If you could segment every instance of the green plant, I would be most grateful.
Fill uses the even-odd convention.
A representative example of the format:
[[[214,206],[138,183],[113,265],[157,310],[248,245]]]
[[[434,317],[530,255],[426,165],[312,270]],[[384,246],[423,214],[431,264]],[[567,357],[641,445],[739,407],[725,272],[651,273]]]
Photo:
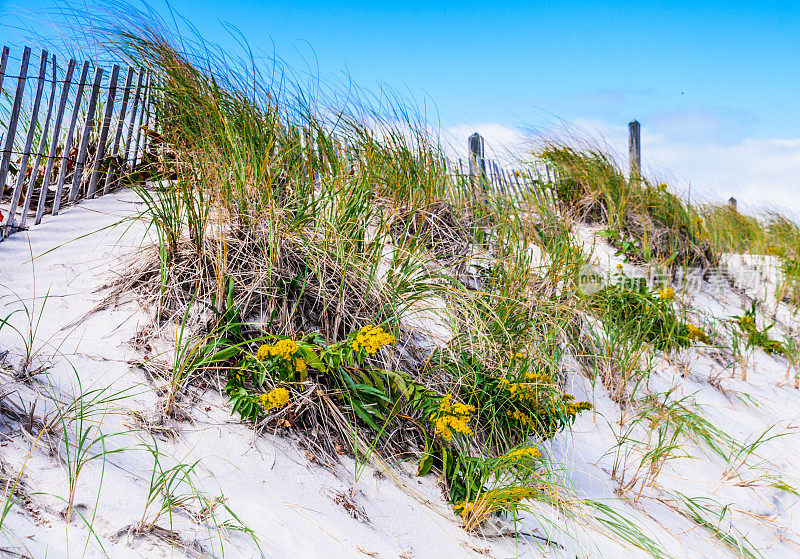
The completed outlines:
[[[0,323],[0,328],[7,326],[16,332],[22,342],[24,353],[20,371],[23,376],[32,375],[41,369],[37,367],[32,367],[37,357],[48,344],[49,340],[43,342],[38,339],[38,333],[49,297],[49,289],[37,308],[35,294],[33,304],[30,308],[27,303],[17,296],[18,300],[22,308],[9,313]],[[25,314],[25,325],[18,327],[10,322],[11,317],[19,312]]]
[[[590,303],[601,319],[606,328],[619,330],[632,339],[648,343],[658,350],[667,351],[690,346],[689,331],[685,324],[678,318],[673,309],[671,299],[663,294],[653,294],[644,278],[628,278],[620,272],[616,277],[621,281],[606,287],[591,297]]]
[[[68,495],[65,500],[67,505],[64,516],[67,522],[71,521],[80,474],[87,465],[95,461],[100,461],[104,473],[107,457],[124,451],[123,447],[106,446],[110,439],[124,436],[127,432],[104,432],[100,426],[107,420],[106,416],[114,413],[112,405],[131,396],[131,389],[115,390],[109,387],[84,390],[79,375],[75,370],[76,384],[76,393],[69,402],[62,404],[56,393],[50,396],[51,400],[56,403],[54,425],[62,439],[61,458],[66,468],[69,488]]]
[[[786,349],[782,343],[769,337],[768,332],[774,325],[770,325],[763,329],[758,329],[756,323],[756,307],[754,301],[750,308],[746,310],[744,314],[740,316],[734,316],[736,323],[741,331],[745,336],[748,349],[755,347],[760,347],[769,354],[773,354],[786,355]]]
[[[642,251],[637,245],[636,241],[627,239],[621,231],[612,229],[606,229],[599,234],[607,239],[618,251],[613,256],[624,256],[624,262],[639,261],[642,257]]]

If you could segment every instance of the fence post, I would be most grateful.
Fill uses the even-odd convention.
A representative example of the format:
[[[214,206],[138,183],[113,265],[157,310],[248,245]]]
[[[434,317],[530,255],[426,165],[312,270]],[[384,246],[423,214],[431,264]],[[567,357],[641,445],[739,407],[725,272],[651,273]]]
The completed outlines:
[[[108,90],[105,111],[101,125],[98,143],[96,147],[95,156],[87,193],[87,198],[93,198],[96,193],[99,177],[105,156],[107,139],[113,113],[119,70],[119,66],[114,64],[108,84]]]
[[[28,162],[31,153],[31,149],[38,123],[38,115],[42,97],[46,76],[48,60],[48,52],[43,50],[40,55],[40,65],[33,105],[29,117],[30,121],[26,138],[21,157],[17,174],[17,178],[8,213],[7,220],[3,223],[4,227],[3,236],[7,236],[12,226],[16,225],[16,210],[22,194],[22,188],[25,181]]]
[[[641,154],[640,131],[640,123],[635,120],[628,124],[629,136],[629,176],[630,180],[639,179],[641,178]]]
[[[76,201],[79,189],[82,185],[84,168],[86,160],[91,133],[94,123],[94,117],[97,101],[104,71],[101,67],[97,67],[95,73],[84,124],[82,136],[77,158],[74,169],[73,181],[69,196],[69,202],[72,203]]]
[[[57,59],[55,54],[51,55],[52,78],[51,89],[48,104],[48,108],[33,165],[22,209],[22,214],[19,227],[24,228],[27,222],[28,215],[34,194],[40,166],[47,144],[47,139],[53,108],[57,86]],[[46,190],[47,185],[43,179],[40,191],[40,199]]]
[[[127,75],[123,91],[123,95],[116,130],[114,137],[113,144],[110,154],[116,159],[116,163],[119,164],[118,175],[122,174],[124,167],[124,161],[120,162],[121,157],[120,152],[120,143],[124,127],[127,108],[134,70],[130,65],[127,71]],[[108,192],[114,174],[109,166],[109,170],[106,175],[105,179],[103,192],[104,194]]]
[[[486,169],[484,155],[484,149],[485,145],[484,138],[475,131],[468,139],[469,163],[470,181],[472,190],[474,196],[476,193],[476,186],[479,182],[482,186],[485,179]]]
[[[36,226],[40,223],[44,212],[48,189],[52,175],[53,167],[56,159],[61,127],[67,101],[71,86],[71,82],[76,63],[75,59],[71,59],[68,64],[64,79],[58,110],[55,119],[48,160],[43,179],[43,186],[40,192],[35,221]],[[61,189],[58,188],[54,204],[55,209]]]
[[[0,199],[1,201],[6,187],[6,183],[11,157],[13,153],[17,126],[22,102],[23,99],[31,49],[26,46],[23,51],[17,83],[17,87],[10,115],[5,138],[5,144],[1,161],[0,162]],[[6,218],[9,222],[12,218],[10,210]],[[0,242],[4,236],[0,234]],[[4,225],[0,222],[0,226]]]
[[[70,120],[68,131],[61,156],[61,163],[58,176],[56,192],[52,211],[52,215],[57,215],[60,209],[62,193],[66,178],[67,167],[69,160],[73,142],[77,118],[80,112],[89,66],[89,61],[83,63],[78,85],[78,87]]]
[[[125,142],[125,150],[123,164],[123,168],[127,169],[129,157],[131,150],[131,146],[134,140],[133,136],[137,113],[140,102],[140,97],[142,90],[144,74],[144,69],[138,68],[137,83],[135,90],[132,110],[128,129],[128,133]]]

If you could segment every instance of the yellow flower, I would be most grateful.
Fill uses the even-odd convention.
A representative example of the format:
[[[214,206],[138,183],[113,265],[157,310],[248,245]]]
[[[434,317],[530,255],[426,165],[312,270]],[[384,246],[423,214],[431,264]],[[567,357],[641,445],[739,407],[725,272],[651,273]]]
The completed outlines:
[[[675,296],[673,288],[665,286],[658,290],[659,296],[661,299],[670,300],[674,299]]]
[[[535,382],[538,381],[549,381],[548,375],[541,373],[536,373],[530,372],[525,375],[526,380],[530,380]]]
[[[474,406],[461,403],[451,403],[452,395],[448,394],[442,400],[437,411],[432,414],[431,419],[434,423],[436,430],[436,434],[446,441],[450,441],[454,432],[470,436],[474,433],[468,424],[470,420],[470,415],[474,410]]]
[[[288,360],[297,352],[298,348],[297,344],[288,338],[283,340],[279,340],[275,345],[263,345],[258,348],[257,357],[260,360],[264,360],[271,356],[275,357],[279,357],[283,359]]]
[[[502,458],[509,461],[517,461],[530,460],[541,457],[541,453],[536,447],[522,447],[511,451]]]
[[[691,324],[687,324],[687,329],[688,331],[687,336],[689,340],[694,341],[700,341],[704,343],[709,344],[710,340],[706,334],[703,330]]]
[[[516,352],[514,356],[515,359],[519,359],[520,360],[525,358],[525,355],[521,352]]]
[[[298,348],[297,344],[293,341],[289,339],[285,339],[277,342],[274,347],[273,351],[273,355],[288,360],[297,352]]]
[[[617,270],[622,271],[623,269],[623,265],[622,263],[618,263],[616,266]]]
[[[303,373],[307,371],[307,364],[305,360],[301,358],[297,358],[296,361],[295,366],[295,370],[299,373]]]
[[[386,332],[380,327],[368,325],[361,328],[357,334],[355,339],[351,344],[351,348],[356,351],[363,347],[369,355],[374,355],[381,347],[394,344],[396,341],[396,337]]]
[[[259,347],[257,351],[257,357],[259,360],[263,360],[269,357],[271,353],[272,346],[264,344]]]
[[[289,401],[289,392],[286,388],[278,387],[267,393],[262,394],[257,397],[257,401],[267,410],[278,409],[282,408]]]

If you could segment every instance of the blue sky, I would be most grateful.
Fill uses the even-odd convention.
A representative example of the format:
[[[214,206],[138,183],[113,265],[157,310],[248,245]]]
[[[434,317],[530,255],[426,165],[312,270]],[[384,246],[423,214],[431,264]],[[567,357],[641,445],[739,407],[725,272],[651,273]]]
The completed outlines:
[[[731,192],[752,203],[800,203],[800,124],[800,67],[800,2],[638,2],[507,2],[503,3],[397,2],[237,2],[173,0],[172,9],[189,19],[207,40],[237,48],[224,23],[237,27],[254,49],[270,55],[274,52],[297,70],[318,71],[325,77],[339,80],[346,73],[365,88],[378,88],[380,83],[408,92],[429,107],[444,127],[458,134],[473,128],[485,131],[493,142],[512,144],[521,138],[519,131],[541,130],[561,121],[604,135],[613,148],[625,149],[625,124],[634,117],[643,123],[645,164],[715,198]],[[53,4],[1,0],[3,23],[45,19]],[[152,5],[166,15],[165,3],[153,0]],[[11,42],[21,40],[18,32],[6,35]]]

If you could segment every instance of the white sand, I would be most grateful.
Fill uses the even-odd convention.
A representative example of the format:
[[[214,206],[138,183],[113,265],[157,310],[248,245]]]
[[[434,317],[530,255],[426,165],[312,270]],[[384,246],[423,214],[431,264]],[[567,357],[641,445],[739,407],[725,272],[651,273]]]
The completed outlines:
[[[258,434],[232,417],[225,398],[212,389],[197,393],[190,407],[192,422],[167,422],[175,438],[144,430],[131,413],[157,418],[157,385],[126,363],[137,355],[128,342],[149,317],[133,302],[88,314],[106,294],[98,291],[120,267],[119,258],[150,242],[142,222],[126,221],[142,209],[133,193],[123,192],[77,205],[0,244],[0,318],[27,305],[36,323],[33,366],[49,367],[30,384],[12,378],[24,353],[21,337],[9,328],[0,329],[0,352],[10,349],[2,379],[4,398],[29,410],[34,400],[36,418],[55,419],[53,397],[68,406],[82,392],[88,399],[104,388],[107,395],[127,390],[125,397],[111,405],[93,406],[90,420],[106,435],[105,448],[120,451],[88,462],[77,477],[76,514],[69,524],[61,517],[69,491],[69,475],[59,437],[23,433],[23,426],[1,414],[0,449],[4,480],[14,480],[21,471],[19,493],[26,497],[12,506],[0,529],[0,547],[33,557],[100,556],[123,557],[222,556],[257,557],[260,553],[248,534],[216,527],[210,518],[198,518],[201,500],[189,500],[186,511],[160,517],[158,527],[175,530],[190,552],[152,534],[130,535],[127,528],[156,513],[158,501],[144,513],[154,461],[148,449],[157,446],[162,467],[196,464],[191,477],[194,489],[182,483],[175,495],[224,496],[224,503],[256,536],[266,557],[611,557],[648,556],[584,521],[565,521],[542,507],[542,517],[553,521],[549,527],[527,514],[521,530],[547,535],[566,549],[542,545],[533,538],[482,537],[465,533],[443,498],[433,475],[417,479],[414,464],[401,465],[379,476],[372,467],[356,468],[351,460],[323,467],[291,440]],[[673,508],[681,494],[700,499],[711,511],[730,505],[720,526],[734,526],[769,557],[796,557],[798,522],[793,513],[797,497],[774,486],[781,478],[798,487],[796,458],[800,453],[797,429],[799,391],[783,384],[787,363],[757,350],[751,358],[747,382],[734,378],[704,351],[688,350],[672,363],[658,359],[648,387],[654,394],[673,389],[672,400],[686,397],[700,404],[708,420],[738,441],[752,441],[766,430],[783,436],[763,443],[747,461],[730,468],[703,445],[682,442],[678,458],[667,461],[653,486],[629,488],[624,502],[614,493],[619,484],[613,480],[615,433],[621,432],[619,408],[600,385],[594,387],[581,375],[570,373],[570,387],[577,398],[593,400],[597,411],[581,415],[572,432],[557,436],[548,452],[564,467],[564,479],[583,497],[601,500],[635,521],[670,555],[681,557],[736,557],[736,553]],[[681,301],[696,317],[740,315],[747,300],[730,286],[714,293],[706,283],[702,291],[683,295]],[[781,324],[798,326],[790,308],[772,301]],[[617,460],[631,474],[641,461],[641,449]],[[369,520],[351,517],[340,495],[349,495]],[[11,320],[23,333],[30,321],[19,312]],[[611,263],[614,257],[599,240],[597,253]],[[631,435],[645,442],[654,433],[640,428]],[[218,505],[217,522],[234,520]]]

